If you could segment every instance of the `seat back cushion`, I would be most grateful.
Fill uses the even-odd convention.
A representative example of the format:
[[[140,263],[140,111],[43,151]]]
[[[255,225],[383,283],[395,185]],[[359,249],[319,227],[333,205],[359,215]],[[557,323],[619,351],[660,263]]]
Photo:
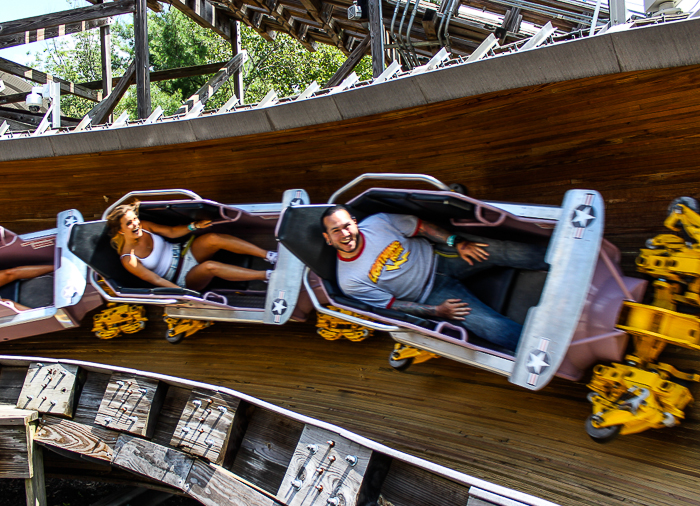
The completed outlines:
[[[277,239],[315,273],[324,279],[336,284],[336,264],[337,254],[335,249],[327,244],[323,236],[323,230],[320,220],[323,213],[333,205],[320,205],[316,206],[309,206],[289,207],[285,209],[280,219],[280,224],[277,231]]]
[[[20,304],[30,308],[36,308],[52,306],[54,303],[53,297],[54,291],[54,275],[51,273],[36,278],[23,280],[18,281],[18,285],[17,302]]]
[[[135,288],[153,288],[150,284],[133,275],[124,268],[116,251],[110,244],[109,228],[105,220],[75,224],[72,228],[68,245],[69,250],[105,279],[113,281],[119,286]]]

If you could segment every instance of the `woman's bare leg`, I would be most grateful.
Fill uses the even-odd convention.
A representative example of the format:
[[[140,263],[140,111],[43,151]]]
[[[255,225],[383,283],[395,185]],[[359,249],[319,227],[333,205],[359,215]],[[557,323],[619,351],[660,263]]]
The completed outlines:
[[[191,245],[191,250],[194,257],[200,264],[210,259],[217,251],[222,250],[264,258],[266,257],[267,251],[253,244],[241,239],[227,234],[207,233],[196,238]]]
[[[215,276],[229,281],[267,280],[267,276],[266,271],[253,270],[214,261],[206,261],[191,269],[185,278],[187,288],[195,290],[203,290]]]
[[[33,266],[21,266],[3,270],[0,270],[0,286],[22,279],[31,279],[51,272],[55,269],[53,265],[37,265]]]

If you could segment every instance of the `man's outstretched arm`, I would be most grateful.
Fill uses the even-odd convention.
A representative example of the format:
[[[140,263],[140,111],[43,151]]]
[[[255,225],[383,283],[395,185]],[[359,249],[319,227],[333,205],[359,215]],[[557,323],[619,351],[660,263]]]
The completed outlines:
[[[474,261],[481,262],[487,258],[490,254],[483,248],[488,247],[488,243],[478,243],[470,242],[465,240],[457,239],[459,242],[450,245],[448,240],[453,234],[429,222],[420,220],[418,228],[414,235],[424,237],[437,244],[447,244],[456,248],[461,258],[471,265],[473,265]]]
[[[459,299],[448,299],[438,306],[402,300],[397,300],[392,304],[391,309],[403,312],[417,316],[430,316],[458,320],[464,320],[464,317],[470,313],[470,309],[467,303],[463,302]]]

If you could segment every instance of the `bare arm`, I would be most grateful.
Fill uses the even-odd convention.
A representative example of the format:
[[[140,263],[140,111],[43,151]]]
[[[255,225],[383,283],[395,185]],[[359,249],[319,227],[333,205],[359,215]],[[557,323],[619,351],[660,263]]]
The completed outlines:
[[[138,258],[132,253],[129,255],[121,258],[122,263],[127,270],[141,279],[156,286],[165,287],[170,287],[179,288],[177,285],[163,278],[152,271],[144,267]]]
[[[476,243],[463,240],[460,240],[455,246],[461,258],[471,265],[473,265],[474,261],[481,262],[487,258],[490,254],[483,248],[488,247],[488,243]],[[431,223],[427,222],[421,220],[416,235],[426,238],[437,244],[447,244],[447,240],[453,234]]]
[[[393,309],[418,316],[429,316],[445,318],[457,320],[464,320],[464,316],[468,315],[470,312],[467,302],[463,302],[459,299],[448,299],[438,306],[401,300],[396,300],[390,308]]]
[[[199,220],[192,223],[172,226],[162,225],[150,222],[141,222],[141,226],[145,229],[158,235],[172,239],[182,237],[192,232],[192,230],[188,227],[191,226],[196,229],[206,228],[211,225],[211,220]]]

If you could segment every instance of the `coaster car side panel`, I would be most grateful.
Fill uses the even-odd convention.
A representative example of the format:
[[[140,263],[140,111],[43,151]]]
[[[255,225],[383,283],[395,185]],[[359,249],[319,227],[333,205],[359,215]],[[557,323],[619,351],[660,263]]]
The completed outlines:
[[[602,240],[604,219],[604,201],[598,192],[587,190],[571,190],[566,193],[562,206],[562,214],[549,245],[545,259],[550,268],[539,304],[529,311],[517,349],[515,367],[510,382],[529,389],[538,390],[550,381],[563,362],[584,308],[595,269]]]
[[[74,223],[82,221],[82,215],[76,210],[68,210],[59,214],[57,220],[58,228],[18,236],[3,228],[0,234],[0,265],[5,268],[21,265],[53,263],[55,268],[53,273],[27,280],[19,280],[2,288],[1,296],[29,308],[25,310],[19,310],[11,303],[3,302],[0,308],[0,340],[8,340],[56,331],[77,326],[86,312],[101,304],[101,299],[91,290],[86,290],[86,279],[87,267],[82,261],[72,256],[65,248],[67,233]]]
[[[176,318],[219,321],[234,321],[282,324],[292,315],[301,285],[302,264],[288,252],[280,251],[278,263],[268,286],[250,289],[248,283],[214,283],[203,294],[182,288],[155,288],[129,273],[122,265],[118,255],[111,246],[107,222],[100,220],[75,228],[71,235],[70,248],[93,268],[91,283],[109,302],[141,304],[163,305],[167,316]],[[283,206],[295,202],[308,203],[308,197],[302,189],[285,191],[285,202],[276,204],[228,205],[200,198],[183,190],[164,190],[149,192],[133,192],[116,203],[127,201],[131,197],[155,196],[184,193],[192,199],[143,201],[140,206],[140,216],[145,220],[167,225],[176,225],[198,220],[212,220],[212,228],[199,233],[212,232],[255,235],[259,239],[269,238],[264,247],[274,245],[273,230]],[[228,255],[232,258],[219,260],[226,263],[247,262],[249,257],[221,251],[221,255]],[[97,278],[98,273],[116,294],[112,296],[100,287]],[[284,313],[275,316],[273,310]],[[213,259],[219,259],[219,252]]]

